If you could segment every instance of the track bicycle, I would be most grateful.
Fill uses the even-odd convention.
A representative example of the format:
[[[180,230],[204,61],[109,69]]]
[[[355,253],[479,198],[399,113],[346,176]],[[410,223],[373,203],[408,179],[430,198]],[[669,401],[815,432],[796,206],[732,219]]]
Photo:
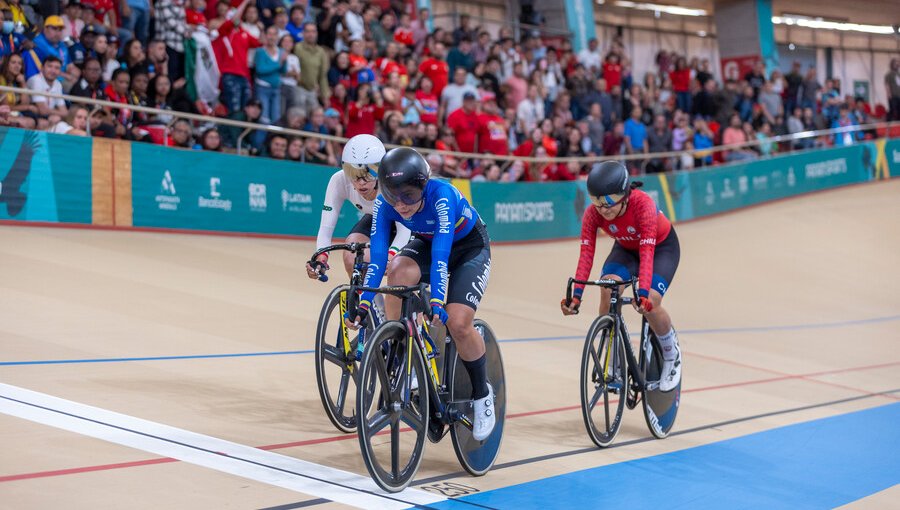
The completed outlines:
[[[369,337],[359,369],[357,389],[358,438],[366,467],[375,482],[386,491],[398,492],[406,488],[414,477],[422,461],[426,438],[434,443],[441,441],[449,431],[457,458],[464,469],[473,476],[482,476],[493,466],[498,454],[503,433],[506,404],[506,387],[502,358],[495,335],[487,323],[480,319],[474,320],[474,326],[484,339],[487,359],[487,374],[494,391],[495,428],[485,440],[477,441],[472,437],[473,413],[472,387],[468,374],[445,327],[436,324],[431,327],[424,320],[427,301],[423,300],[426,284],[413,286],[393,286],[373,288],[351,286],[351,291],[375,292],[401,298],[401,319],[383,322]]]
[[[639,358],[636,362],[628,330],[622,315],[622,306],[637,301],[637,277],[626,281],[603,279],[588,281],[569,278],[566,293],[567,304],[571,302],[573,284],[580,284],[603,287],[611,290],[609,313],[594,320],[586,336],[581,360],[581,405],[584,422],[590,438],[599,447],[610,446],[619,430],[625,406],[632,409],[642,402],[646,423],[653,436],[660,439],[668,436],[674,424],[680,402],[681,382],[672,390],[664,392],[659,389],[660,370],[663,363],[662,352],[657,337],[650,328],[646,318],[642,318]],[[631,285],[633,297],[620,296],[620,286]]]
[[[328,246],[316,251],[310,259],[311,264],[320,254],[343,250],[354,253],[354,265],[349,284],[343,284],[334,288],[325,300],[318,319],[315,346],[316,381],[321,401],[328,417],[338,430],[348,433],[356,432],[357,424],[355,403],[348,403],[348,396],[351,400],[356,398],[355,386],[358,382],[358,369],[364,340],[383,320],[381,307],[374,304],[365,324],[354,335],[344,324],[343,318],[347,309],[355,309],[355,294],[347,292],[352,285],[362,285],[368,264],[365,260],[365,253],[369,243],[347,243]],[[329,280],[327,274],[320,274],[318,280],[325,282]]]

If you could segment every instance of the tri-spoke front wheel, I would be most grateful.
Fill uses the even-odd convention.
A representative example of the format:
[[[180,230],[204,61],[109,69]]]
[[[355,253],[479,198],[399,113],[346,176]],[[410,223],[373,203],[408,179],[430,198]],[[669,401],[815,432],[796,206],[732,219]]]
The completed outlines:
[[[624,347],[615,343],[623,341],[614,329],[614,322],[610,316],[603,316],[594,321],[585,340],[581,366],[581,405],[585,426],[592,441],[600,447],[605,447],[612,443],[619,430],[624,409],[627,384]]]
[[[356,410],[356,389],[359,363],[355,357],[356,345],[361,335],[372,332],[371,317],[368,317],[365,329],[358,331],[349,330],[343,323],[343,314],[347,306],[346,299],[348,286],[342,285],[334,289],[327,298],[321,311],[317,328],[315,354],[316,379],[321,401],[329,419],[340,431],[348,433],[355,432],[357,427]]]
[[[360,367],[360,376],[357,397],[358,436],[364,461],[371,476],[380,487],[389,492],[398,492],[407,487],[415,475],[423,458],[428,421],[428,392],[424,358],[417,344],[408,341],[406,329],[401,322],[393,321],[382,324],[366,342],[365,352]]]

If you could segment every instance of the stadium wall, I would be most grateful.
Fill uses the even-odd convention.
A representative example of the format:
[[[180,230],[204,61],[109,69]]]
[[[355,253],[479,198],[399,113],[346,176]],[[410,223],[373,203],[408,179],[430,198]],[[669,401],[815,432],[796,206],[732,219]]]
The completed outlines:
[[[0,128],[0,222],[95,226],[103,228],[129,228],[302,237],[316,236],[325,190],[334,169],[315,165],[179,149],[123,141],[50,134]],[[663,211],[677,223],[805,193],[900,175],[900,139],[881,140],[846,147],[818,150],[695,171],[642,176],[643,189],[652,196]],[[453,181],[472,202],[488,225],[492,240],[503,242],[541,241],[579,236],[581,215],[589,203],[584,181],[516,184]],[[336,232],[348,232],[360,213],[345,204]]]

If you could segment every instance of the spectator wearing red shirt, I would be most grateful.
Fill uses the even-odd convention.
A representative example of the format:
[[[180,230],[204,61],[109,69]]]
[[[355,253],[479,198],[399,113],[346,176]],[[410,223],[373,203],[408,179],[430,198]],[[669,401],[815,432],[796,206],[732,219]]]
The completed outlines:
[[[670,77],[672,84],[672,88],[676,95],[676,107],[685,112],[691,112],[691,95],[690,91],[691,77],[690,78],[691,70],[687,64],[687,60],[683,57],[679,57],[676,62],[674,70],[670,72]]]
[[[439,98],[444,88],[449,82],[449,68],[444,59],[446,51],[444,44],[441,42],[435,42],[432,56],[424,60],[419,67],[420,72],[431,79],[434,85],[434,93]]]
[[[403,65],[397,62],[397,57],[399,53],[400,46],[394,42],[389,42],[384,56],[379,58],[374,61],[374,70],[380,79],[381,83],[387,83],[390,74],[396,72],[400,78],[400,86],[404,88],[409,84],[408,69]]]
[[[394,32],[394,41],[405,46],[411,50],[414,45],[414,39],[410,16],[408,13],[402,13],[399,17],[399,25]]]
[[[201,26],[206,26],[208,21],[205,14],[202,11],[206,4],[206,0],[191,0],[189,3],[190,7],[185,9],[186,22],[188,25]]]
[[[241,28],[241,17],[250,0],[245,0],[224,24],[219,29],[219,36],[212,43],[213,50],[222,76],[221,86],[222,92],[222,101],[230,114],[240,111],[251,98],[250,75],[248,56],[249,49],[262,47],[260,41]]]
[[[376,122],[381,120],[385,113],[382,96],[377,91],[373,91],[371,85],[367,83],[362,83],[357,89],[357,100],[349,104],[347,114],[347,127],[344,137],[351,138],[358,134],[375,134]]]
[[[368,60],[365,56],[365,41],[358,39],[351,42],[349,56],[349,73],[351,82],[350,85],[351,88],[356,88],[360,81],[360,73],[368,69],[370,70]]]
[[[477,146],[479,127],[479,116],[476,110],[477,103],[475,94],[468,92],[463,95],[463,106],[450,114],[447,119],[446,123],[454,132],[457,144],[461,152],[473,153],[477,152]]]
[[[499,115],[499,111],[493,94],[486,94],[482,96],[483,113],[478,116],[479,127],[478,131],[479,141],[478,145],[481,153],[488,153],[496,155],[509,155],[509,144],[508,127],[504,118]]]
[[[439,101],[437,96],[433,91],[433,82],[429,77],[423,76],[419,83],[419,89],[415,95],[416,98],[422,106],[423,110],[420,114],[420,119],[423,124],[437,124],[439,105]]]
[[[614,86],[621,85],[622,77],[622,66],[619,61],[619,56],[614,53],[610,53],[607,57],[602,66],[603,77],[606,81],[606,93],[610,92]]]

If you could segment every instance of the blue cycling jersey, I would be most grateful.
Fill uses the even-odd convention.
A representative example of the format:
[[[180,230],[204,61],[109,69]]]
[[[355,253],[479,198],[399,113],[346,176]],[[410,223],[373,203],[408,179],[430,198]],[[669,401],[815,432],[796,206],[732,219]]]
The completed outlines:
[[[390,229],[393,222],[399,222],[409,228],[415,236],[431,241],[432,255],[430,275],[432,303],[444,304],[448,288],[448,262],[453,242],[462,238],[469,234],[479,220],[477,212],[454,186],[446,182],[434,180],[428,180],[424,191],[422,208],[409,219],[405,219],[379,194],[374,203],[370,255],[370,262],[364,282],[365,287],[375,287],[380,285],[385,271],[388,256]],[[374,293],[368,292],[362,295],[360,304],[366,306],[370,305]]]

